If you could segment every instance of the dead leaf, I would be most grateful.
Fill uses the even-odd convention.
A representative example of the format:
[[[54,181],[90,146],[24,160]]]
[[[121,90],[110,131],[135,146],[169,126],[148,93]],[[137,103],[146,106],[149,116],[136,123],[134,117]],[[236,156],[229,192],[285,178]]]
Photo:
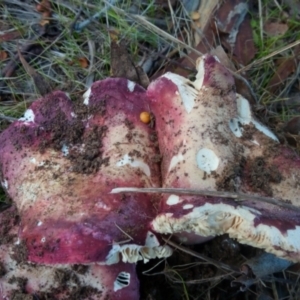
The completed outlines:
[[[219,46],[209,52],[212,54],[217,56],[222,64],[232,71],[232,74],[234,77],[236,89],[236,92],[244,97],[253,105],[257,103],[256,99],[255,94],[252,89],[250,84],[248,83],[247,79],[236,73],[236,69],[232,61],[231,61],[226,53],[222,47],[223,46]]]
[[[10,41],[15,39],[21,37],[21,32],[17,30],[13,30],[15,31],[8,32],[0,35],[0,42]]]
[[[87,68],[89,67],[89,63],[88,59],[84,57],[80,57],[79,59],[78,57],[78,61],[81,67],[83,68]]]
[[[17,50],[18,52],[18,56],[24,68],[28,75],[30,75],[34,82],[36,87],[40,94],[41,95],[43,96],[47,94],[52,92],[52,88],[50,84],[38,73],[37,73],[35,69],[30,66],[23,56],[18,46]]]
[[[138,83],[146,88],[149,84],[149,80],[147,74],[143,70],[143,69],[135,66],[133,61],[127,50],[126,44],[124,40],[118,41],[115,35],[111,42],[111,68],[110,72],[112,77],[119,77],[126,78],[130,80]]]
[[[8,57],[8,55],[6,51],[2,50],[0,52],[0,61],[6,60]]]
[[[39,12],[44,13],[42,12],[47,12],[52,10],[51,8],[51,4],[49,0],[43,0],[38,4],[36,6],[36,10]]]
[[[269,92],[275,94],[288,77],[293,73],[294,73],[297,67],[297,63],[295,59],[290,57],[286,58],[283,58],[277,61],[277,65],[278,65],[274,74],[270,80],[266,88]]]
[[[246,291],[251,285],[255,284],[258,280],[262,280],[273,273],[280,272],[286,269],[294,263],[284,259],[279,258],[272,254],[268,253],[262,253],[257,256],[250,259],[245,262],[241,267],[241,271],[243,275],[232,281],[232,286],[240,286],[240,291]]]
[[[243,65],[247,65],[254,57],[257,51],[254,44],[251,25],[249,16],[247,15],[248,11],[248,4],[246,1],[234,0],[224,1],[223,5],[219,9],[216,14],[216,21],[219,33],[224,33],[220,35],[222,45],[226,48],[229,53],[232,53],[232,59],[236,60],[237,63]]]
[[[222,46],[217,46],[216,48],[211,50],[210,53],[210,54],[214,55],[218,57],[222,65],[223,65],[229,69],[233,71],[236,71],[236,69],[234,65],[230,59],[229,60],[228,56],[224,50]]]
[[[264,30],[267,35],[274,37],[279,36],[285,34],[288,30],[289,29],[288,25],[284,23],[272,22],[266,22],[264,25]]]

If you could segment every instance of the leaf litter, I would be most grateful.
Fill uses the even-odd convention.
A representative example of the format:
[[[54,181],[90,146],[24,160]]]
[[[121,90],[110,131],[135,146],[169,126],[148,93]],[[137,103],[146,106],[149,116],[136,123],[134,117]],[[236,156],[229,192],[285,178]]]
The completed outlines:
[[[221,3],[217,1],[197,1],[191,6],[188,1],[105,1],[82,2],[74,0],[66,1],[5,1],[1,2],[0,41],[0,62],[2,78],[0,82],[0,129],[6,128],[14,118],[21,116],[27,106],[41,94],[48,93],[50,88],[68,91],[72,99],[77,99],[92,82],[111,75],[125,77],[147,86],[149,81],[168,71],[192,78],[195,74],[195,62],[200,53],[213,52],[234,74],[238,92],[249,99],[257,116],[280,134],[282,140],[300,150],[299,125],[300,98],[299,67],[299,16],[294,1],[246,1],[232,0]],[[266,273],[261,271],[260,266],[265,271],[274,258],[254,248],[239,244],[225,235],[199,245],[183,246],[171,240],[165,240],[176,249],[175,255],[164,261],[153,261],[146,265],[138,265],[141,287],[141,299],[299,299],[300,295],[298,284],[300,271],[299,264],[289,265],[282,262],[277,269],[271,269]],[[120,64],[119,57],[124,57],[125,68],[117,68]],[[35,75],[42,80],[42,84],[34,80]],[[109,32],[118,32],[114,39]],[[7,202],[6,196],[2,193],[1,199]],[[46,91],[40,90],[46,86]]]

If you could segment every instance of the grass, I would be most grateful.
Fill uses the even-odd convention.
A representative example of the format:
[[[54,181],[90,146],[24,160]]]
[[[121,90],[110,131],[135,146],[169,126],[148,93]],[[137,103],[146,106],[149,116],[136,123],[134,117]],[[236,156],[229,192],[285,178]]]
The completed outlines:
[[[113,1],[112,7],[101,0],[95,0],[85,4],[78,0],[60,1],[56,0],[52,2],[53,13],[51,22],[61,33],[54,39],[37,39],[43,50],[30,61],[30,65],[57,90],[67,91],[72,99],[83,93],[93,82],[110,76],[110,48],[111,38],[109,33],[115,32],[120,40],[127,40],[127,49],[136,65],[141,65],[150,57],[153,64],[147,71],[149,76],[161,70],[172,62],[188,56],[192,52],[197,52],[193,42],[194,24],[185,8],[180,4],[172,10],[163,9],[153,1]],[[255,91],[259,100],[255,108],[257,112],[264,111],[262,118],[266,121],[272,119],[272,128],[275,119],[277,123],[285,122],[298,113],[288,105],[283,107],[281,103],[289,99],[292,93],[297,91],[295,73],[290,75],[284,82],[278,93],[274,94],[269,91],[268,85],[277,68],[277,59],[294,57],[294,47],[282,52],[283,47],[300,39],[300,23],[296,16],[287,19],[283,16],[286,8],[275,5],[273,1],[262,1],[261,15],[256,8],[251,12],[251,26],[257,51],[253,66],[246,71],[246,75]],[[224,282],[228,285],[232,278],[230,273],[223,274],[217,267],[199,265],[199,259],[185,253],[178,261],[168,264],[160,271],[165,277],[165,283],[177,289],[181,299],[208,299],[225,288]],[[18,43],[21,47],[38,35],[38,24],[41,19],[41,14],[35,10],[35,6],[29,1],[3,1],[0,5],[0,32],[7,34],[13,29],[19,33],[19,37],[0,43],[0,51],[6,51],[11,58],[16,54]],[[11,118],[19,118],[30,104],[38,97],[38,93],[29,74],[20,66],[10,78],[1,81],[6,83],[0,87],[0,130],[4,129],[10,124]],[[289,27],[288,31],[282,35],[273,37],[262,33],[260,18],[277,22],[286,22]],[[198,270],[202,268],[213,277],[195,281],[191,275],[204,275]],[[299,292],[295,286],[284,283],[292,298],[296,299]],[[282,273],[289,279],[299,281],[299,271]],[[71,27],[79,12],[81,7],[82,11],[77,20],[77,30]],[[256,291],[250,288],[246,297],[252,299]],[[186,268],[185,260],[192,261],[191,265],[197,270],[190,271],[192,267]],[[3,71],[9,60],[0,61],[0,69]],[[0,201],[6,201],[6,196],[0,187]],[[84,68],[79,61],[84,58],[90,63]],[[211,250],[204,250],[205,246],[195,247],[209,255]],[[84,26],[84,21],[96,15],[93,21]],[[218,44],[219,37],[216,33],[214,47]],[[266,59],[265,58],[277,51],[279,53]],[[242,261],[246,258],[241,254],[238,259]],[[245,247],[247,253],[254,250]],[[257,284],[261,289],[264,284]],[[211,242],[211,247],[217,246]],[[274,104],[280,104],[279,108]]]

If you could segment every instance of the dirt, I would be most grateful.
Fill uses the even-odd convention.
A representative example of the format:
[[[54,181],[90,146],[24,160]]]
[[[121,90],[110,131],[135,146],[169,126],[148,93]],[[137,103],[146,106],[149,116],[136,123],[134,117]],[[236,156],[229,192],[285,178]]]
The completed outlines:
[[[245,163],[245,159],[242,157],[238,158],[237,156],[236,162],[230,163],[227,164],[224,169],[220,176],[217,178],[216,182],[216,186],[218,190],[235,192],[239,190],[240,188],[241,179]]]
[[[11,257],[18,263],[28,262],[27,261],[28,254],[27,250],[27,247],[24,240],[22,242],[13,246]]]
[[[282,179],[282,177],[280,173],[276,168],[272,166],[268,166],[268,165],[263,157],[257,157],[249,162],[248,161],[249,168],[247,182],[249,182],[249,184],[253,189],[256,192],[261,192],[268,196],[272,196],[273,192],[272,193],[271,183],[280,183]]]
[[[87,119],[90,114],[96,113],[101,115],[105,114],[106,108],[106,101],[104,100],[97,103],[99,104],[88,107],[76,101],[74,107],[74,112],[77,117],[70,121],[63,112],[58,112],[51,120],[47,119],[41,123],[40,127],[36,130],[36,135],[41,137],[41,134],[46,135],[45,139],[41,138],[39,145],[39,149],[42,154],[49,147],[60,151],[64,145],[69,147],[69,153],[66,157],[72,161],[72,171],[77,173],[90,174],[99,171],[102,165],[108,166],[109,162],[109,157],[103,157],[101,149],[103,145],[101,140],[104,138],[107,131],[107,126],[94,126],[89,131],[85,131],[85,126],[83,120]],[[51,116],[53,109],[53,103],[56,99],[49,98],[47,102],[47,95],[46,98],[45,105],[42,107],[41,112],[44,116]],[[44,130],[40,130],[41,126]],[[50,138],[46,137],[50,134]]]

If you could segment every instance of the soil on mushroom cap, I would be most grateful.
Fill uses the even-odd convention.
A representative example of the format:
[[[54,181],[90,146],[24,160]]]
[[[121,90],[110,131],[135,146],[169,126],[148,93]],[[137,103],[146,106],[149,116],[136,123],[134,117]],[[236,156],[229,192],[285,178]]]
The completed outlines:
[[[96,113],[102,116],[105,114],[106,108],[106,100],[98,101],[97,105],[92,105],[88,107],[77,100],[74,104],[74,115],[77,116],[70,121],[63,112],[58,112],[50,122],[46,119],[37,130],[37,136],[42,133],[40,128],[42,128],[51,135],[51,139],[42,139],[39,145],[39,151],[43,152],[50,147],[58,151],[62,149],[65,146],[70,148],[69,153],[66,157],[72,161],[72,169],[74,172],[88,174],[96,172],[100,169],[102,165],[108,166],[109,162],[109,157],[103,157],[101,149],[102,147],[102,140],[105,135],[107,130],[107,126],[94,126],[86,133],[84,122],[81,121],[88,119],[88,116]],[[42,109],[42,114],[50,114],[53,109],[53,105],[47,104]]]
[[[249,185],[253,187],[255,191],[259,192],[259,191],[269,196],[272,196],[272,189],[270,184],[273,183],[280,183],[282,177],[280,173],[276,168],[272,166],[268,166],[264,158],[262,157],[257,157],[255,158],[249,162],[249,174],[248,172]]]

